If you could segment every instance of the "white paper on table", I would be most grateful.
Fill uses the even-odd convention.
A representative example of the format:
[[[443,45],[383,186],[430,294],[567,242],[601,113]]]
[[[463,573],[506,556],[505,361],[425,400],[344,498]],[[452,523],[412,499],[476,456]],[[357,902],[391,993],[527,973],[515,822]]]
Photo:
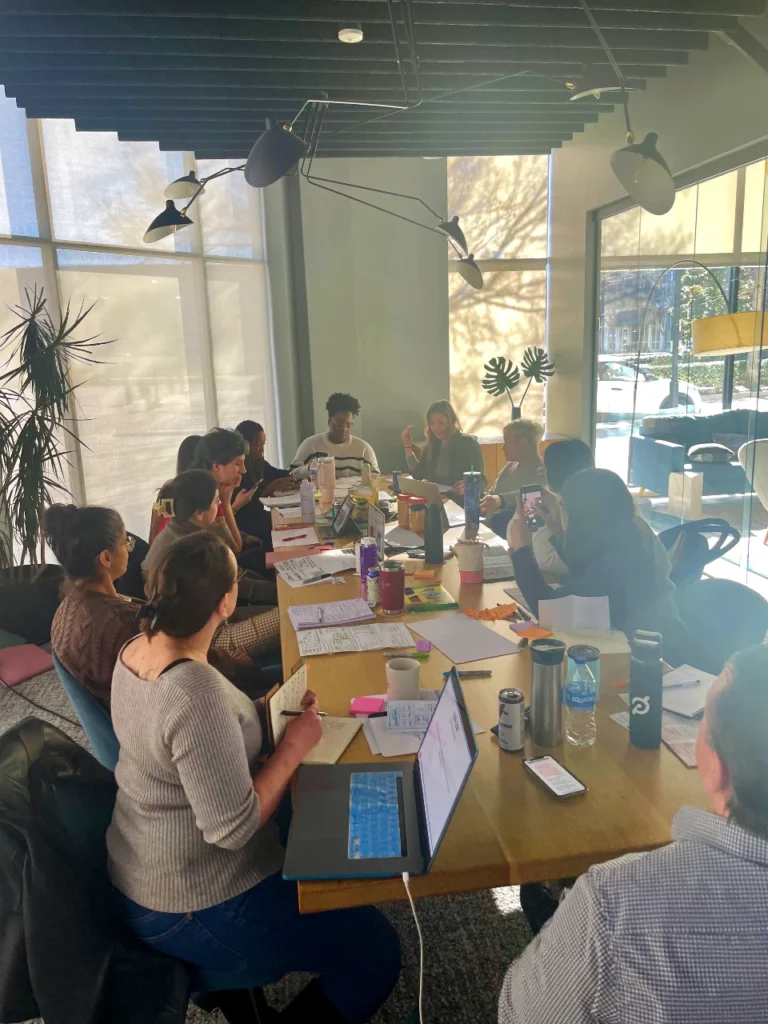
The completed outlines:
[[[299,654],[303,657],[341,653],[414,646],[414,641],[407,627],[401,623],[382,623],[377,624],[301,630],[297,635]]]
[[[698,720],[692,720],[664,711],[662,715],[662,740],[677,757],[688,767],[697,767],[696,748],[697,737],[700,725]],[[629,729],[630,721],[629,711],[613,713],[610,717],[625,729]],[[628,702],[629,694],[621,694],[622,699]]]
[[[330,716],[321,719],[322,729],[322,735],[320,741],[307,753],[301,764],[335,764],[344,752],[349,744],[361,728],[361,722],[356,718],[346,718]]]
[[[280,577],[292,587],[300,587],[308,584],[317,576],[347,571],[354,568],[354,553],[346,549],[338,549],[309,556],[302,556],[275,563],[275,570]]]
[[[696,670],[700,681],[696,686],[668,689],[664,689],[662,697],[662,706],[664,710],[693,719],[701,716],[705,707],[706,696],[716,677],[708,673]]]
[[[376,735],[373,728],[373,723],[376,719],[372,720],[365,716],[360,716],[364,734],[368,742],[372,754],[377,755],[381,754],[381,752]]]
[[[272,544],[275,549],[290,547],[306,546],[308,544],[318,543],[318,537],[314,527],[291,527],[282,531],[272,531]]]
[[[569,630],[592,630],[611,631],[609,597],[586,597],[571,595],[565,597],[539,601],[539,626],[555,631],[558,628]]]
[[[663,675],[662,680],[663,688],[686,688],[698,685],[704,679],[708,678],[708,674],[696,669],[689,665],[684,664]]]
[[[276,692],[269,700],[269,713],[272,736],[275,747],[280,743],[289,719],[282,715],[282,711],[295,711],[301,709],[301,701],[307,690],[307,665],[302,665]]]
[[[387,725],[389,732],[417,732],[421,733],[426,730],[437,702],[432,700],[392,700],[387,702]]]
[[[291,521],[293,520],[298,521],[302,521],[302,515],[300,506],[292,506],[279,509],[282,520]]]
[[[337,477],[334,491],[335,497],[345,497],[351,491],[358,488],[362,485],[362,476],[346,476],[344,477]]]
[[[494,548],[486,549],[483,556],[483,573],[484,581],[490,581],[502,579],[514,578],[514,569],[508,549]]]
[[[293,507],[300,507],[299,491],[294,491],[288,494],[271,496],[259,499],[264,507],[271,508],[276,508],[283,509]]]
[[[417,548],[423,548],[425,539],[414,532],[399,526],[396,522],[385,525],[385,543],[392,547],[399,547],[404,549]]]
[[[510,639],[496,632],[481,622],[469,618],[463,614],[445,615],[424,621],[419,618],[409,624],[412,630],[428,640],[456,665],[518,653],[519,645]]]
[[[450,498],[444,503],[443,507],[446,514],[449,526],[453,527],[465,525],[465,510]]]
[[[343,625],[375,620],[375,614],[365,601],[360,598],[351,599],[313,604],[290,606],[288,610],[289,617],[296,630],[311,628],[321,626]]]
[[[401,733],[388,731],[388,717],[369,718],[364,725],[365,734],[369,741],[372,753],[379,753],[385,757],[401,756],[409,754],[414,754],[418,751],[421,741],[421,735],[405,732]]]

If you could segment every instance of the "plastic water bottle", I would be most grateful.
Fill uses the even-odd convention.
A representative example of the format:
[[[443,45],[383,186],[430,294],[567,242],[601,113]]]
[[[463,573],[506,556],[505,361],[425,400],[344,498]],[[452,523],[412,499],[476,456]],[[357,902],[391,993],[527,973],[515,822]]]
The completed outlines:
[[[583,653],[577,648],[569,648],[568,653],[568,674],[565,690],[565,731],[568,742],[578,746],[590,746],[594,744],[596,736],[596,720],[597,682]]]
[[[309,468],[311,486],[312,484],[313,493],[316,493],[318,489],[318,463],[317,459],[312,459]]]
[[[303,524],[308,524],[316,522],[314,494],[311,482],[305,479],[301,481],[299,490],[300,500],[300,508],[301,520]]]

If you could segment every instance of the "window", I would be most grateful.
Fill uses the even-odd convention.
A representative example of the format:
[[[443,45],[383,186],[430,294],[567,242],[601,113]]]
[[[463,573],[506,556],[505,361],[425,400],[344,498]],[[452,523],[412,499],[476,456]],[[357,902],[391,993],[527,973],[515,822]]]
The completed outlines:
[[[482,389],[483,365],[493,356],[503,356],[519,365],[525,349],[532,346],[546,347],[546,285],[548,156],[506,156],[502,157],[457,157],[448,159],[448,196],[449,216],[459,213],[462,227],[483,270],[484,288],[474,291],[449,264],[449,300],[451,397],[465,431],[483,438],[499,437],[511,416],[508,398],[493,399]],[[533,385],[522,408],[525,416],[543,421],[544,387]],[[514,397],[519,402],[524,389],[521,385]]]
[[[260,194],[247,186],[239,170],[214,182],[193,209],[194,226],[148,247],[142,239],[149,222],[162,210],[167,183],[193,169],[201,177],[229,162],[196,162],[192,154],[161,152],[155,143],[122,142],[112,133],[77,132],[73,122],[60,120],[26,121],[23,112],[0,92],[0,237],[0,303],[0,334],[15,322],[9,308],[23,302],[24,288],[44,285],[50,304],[95,305],[80,336],[97,334],[115,343],[96,350],[96,365],[73,365],[80,458],[71,460],[69,486],[78,499],[113,506],[122,513],[128,529],[146,538],[151,503],[158,487],[174,472],[177,447],[186,435],[252,418],[264,423],[273,460],[277,461],[272,378],[272,361]],[[42,195],[34,194],[32,166],[44,171],[46,187]],[[37,210],[43,210],[51,232],[38,223]]]

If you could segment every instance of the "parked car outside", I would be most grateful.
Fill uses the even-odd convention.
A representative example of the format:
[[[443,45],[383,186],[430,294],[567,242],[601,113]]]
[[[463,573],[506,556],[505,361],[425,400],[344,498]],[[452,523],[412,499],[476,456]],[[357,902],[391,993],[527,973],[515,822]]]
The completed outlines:
[[[702,400],[698,387],[686,381],[678,381],[678,402],[674,403],[672,397],[672,381],[667,378],[659,378],[646,369],[637,369],[636,364],[600,358],[598,362],[597,407],[597,419],[632,417],[634,411],[635,418],[660,413],[696,414],[702,411]]]

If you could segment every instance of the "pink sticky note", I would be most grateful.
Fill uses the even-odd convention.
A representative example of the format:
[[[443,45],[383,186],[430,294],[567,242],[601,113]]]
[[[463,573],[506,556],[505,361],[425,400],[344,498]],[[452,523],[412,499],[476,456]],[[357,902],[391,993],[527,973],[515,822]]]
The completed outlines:
[[[532,628],[537,626],[536,622],[532,620],[528,620],[520,622],[514,622],[510,624],[510,629],[516,632],[518,632]]]
[[[430,641],[424,640],[418,640],[416,645],[417,653],[428,653],[432,650],[432,645]]]
[[[351,700],[349,710],[351,715],[364,714],[373,714],[381,711],[384,709],[386,702],[384,698],[376,697],[358,697]]]

